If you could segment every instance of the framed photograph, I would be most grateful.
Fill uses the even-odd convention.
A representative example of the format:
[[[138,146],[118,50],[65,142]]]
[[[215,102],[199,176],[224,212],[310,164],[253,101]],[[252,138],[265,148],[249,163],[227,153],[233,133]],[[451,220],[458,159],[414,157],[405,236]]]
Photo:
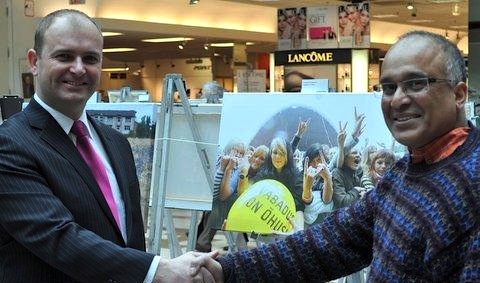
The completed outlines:
[[[35,91],[34,84],[34,78],[32,73],[23,73],[21,74],[22,82],[23,98],[26,99],[30,99],[33,95]]]

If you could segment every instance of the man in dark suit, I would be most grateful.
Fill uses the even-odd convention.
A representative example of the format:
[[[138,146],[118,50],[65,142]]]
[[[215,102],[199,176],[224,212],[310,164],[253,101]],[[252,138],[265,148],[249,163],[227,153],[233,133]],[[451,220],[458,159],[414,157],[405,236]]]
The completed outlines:
[[[85,114],[85,104],[98,85],[101,73],[103,40],[100,30],[92,19],[80,12],[72,10],[61,10],[51,13],[41,20],[35,34],[35,46],[26,53],[32,72],[37,79],[36,93],[25,110],[13,116],[0,127],[0,282],[169,282],[209,282],[214,280],[210,273],[200,266],[209,265],[216,254],[188,253],[180,257],[169,260],[145,252],[145,241],[139,201],[139,185],[129,143],[123,136],[110,128],[97,123]],[[99,162],[92,165],[78,146],[86,138],[92,156]],[[73,124],[83,123],[86,135],[76,134]],[[102,172],[102,182],[98,176],[98,172]]]

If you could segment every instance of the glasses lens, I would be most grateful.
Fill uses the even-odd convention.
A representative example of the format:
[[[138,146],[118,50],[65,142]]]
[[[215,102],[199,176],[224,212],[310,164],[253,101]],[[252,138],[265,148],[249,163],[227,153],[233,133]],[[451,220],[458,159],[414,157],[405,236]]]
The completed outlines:
[[[381,84],[380,85],[380,91],[384,94],[382,95],[388,96],[392,96],[394,94],[397,87],[397,85],[393,83],[383,83]]]
[[[417,79],[413,79],[405,81],[403,81],[404,88],[405,88],[407,93],[410,94],[417,94],[422,92],[427,89],[428,85],[428,78],[419,78]]]

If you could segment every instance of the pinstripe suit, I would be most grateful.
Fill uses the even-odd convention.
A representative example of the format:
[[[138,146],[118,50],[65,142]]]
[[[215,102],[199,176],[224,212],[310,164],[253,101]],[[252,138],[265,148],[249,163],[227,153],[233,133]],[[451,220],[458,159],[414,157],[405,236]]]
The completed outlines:
[[[113,167],[125,205],[127,239],[125,243],[105,200],[89,168],[80,156],[73,143],[51,115],[32,99],[24,111],[12,117],[0,127],[0,282],[43,282],[142,282],[154,256],[143,252],[145,248],[144,234],[139,202],[139,186],[130,146],[127,140],[114,130],[90,120],[101,139]]]

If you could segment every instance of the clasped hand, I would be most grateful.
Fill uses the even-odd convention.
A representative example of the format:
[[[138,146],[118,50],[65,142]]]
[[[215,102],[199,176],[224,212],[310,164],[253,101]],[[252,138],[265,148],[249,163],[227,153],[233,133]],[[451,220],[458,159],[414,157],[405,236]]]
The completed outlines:
[[[224,283],[222,266],[214,259],[218,256],[218,251],[208,253],[190,252],[173,259],[167,259],[161,258],[154,279],[154,283]]]

